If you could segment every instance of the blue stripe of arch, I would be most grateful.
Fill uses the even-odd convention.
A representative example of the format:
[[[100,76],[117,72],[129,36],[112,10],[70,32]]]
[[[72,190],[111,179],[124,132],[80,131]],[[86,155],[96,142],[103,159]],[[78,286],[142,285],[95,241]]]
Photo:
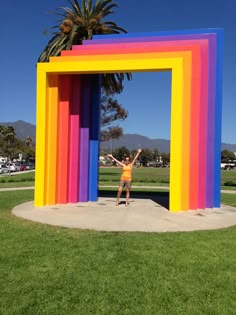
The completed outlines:
[[[205,29],[183,30],[165,31],[153,32],[133,33],[116,34],[102,35],[95,35],[94,34],[93,39],[100,39],[119,38],[124,38],[141,37],[160,36],[168,36],[179,35],[198,34],[219,34],[224,29],[220,28],[209,28]]]
[[[119,39],[128,39],[142,37],[167,36],[186,35],[186,39],[189,38],[187,35],[204,34],[216,34],[217,41],[216,42],[216,70],[215,93],[215,110],[214,133],[214,155],[212,163],[214,163],[214,176],[213,207],[220,207],[220,185],[221,173],[220,169],[221,151],[221,135],[222,113],[222,93],[223,71],[223,45],[224,33],[223,29],[219,28],[210,28],[208,29],[180,30],[171,31],[149,32],[139,33],[121,34],[101,35],[97,35],[93,37],[96,43],[106,41],[106,40]],[[93,41],[90,42],[93,44]]]
[[[89,143],[90,147],[89,154],[90,154],[89,159],[89,163],[90,167],[89,172],[89,201],[97,201],[98,197],[98,192],[99,170],[99,146],[100,124],[100,115],[101,93],[101,76],[97,74],[95,75],[91,75],[91,104],[90,127],[90,139]]]

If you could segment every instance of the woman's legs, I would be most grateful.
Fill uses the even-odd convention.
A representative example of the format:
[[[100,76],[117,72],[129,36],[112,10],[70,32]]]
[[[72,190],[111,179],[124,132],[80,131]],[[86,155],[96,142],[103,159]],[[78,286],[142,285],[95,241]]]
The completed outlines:
[[[123,188],[122,186],[119,186],[117,194],[116,206],[120,205],[119,204],[119,201]]]
[[[117,195],[116,206],[120,205],[119,204],[119,200],[121,196],[122,192],[124,186],[126,186],[126,206],[128,206],[129,202],[130,193],[131,183],[130,181],[126,181],[126,182],[121,181],[120,184],[119,188],[118,189]]]
[[[130,192],[130,188],[126,188],[126,206],[128,206],[129,202]]]

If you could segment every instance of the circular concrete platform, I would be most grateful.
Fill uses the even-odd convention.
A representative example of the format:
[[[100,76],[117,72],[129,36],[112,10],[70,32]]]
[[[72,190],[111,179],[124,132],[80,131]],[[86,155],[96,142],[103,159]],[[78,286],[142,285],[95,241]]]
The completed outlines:
[[[115,206],[115,198],[104,197],[100,197],[97,202],[92,202],[40,207],[35,208],[33,202],[29,202],[18,205],[11,211],[15,216],[37,222],[56,226],[94,230],[101,231],[127,231],[132,232],[136,231],[143,232],[170,232],[183,231],[206,230],[224,228],[236,225],[236,208],[223,205],[219,208],[201,210],[187,211],[175,213],[169,211],[156,202],[150,199],[131,199],[128,208],[122,202],[119,206]]]

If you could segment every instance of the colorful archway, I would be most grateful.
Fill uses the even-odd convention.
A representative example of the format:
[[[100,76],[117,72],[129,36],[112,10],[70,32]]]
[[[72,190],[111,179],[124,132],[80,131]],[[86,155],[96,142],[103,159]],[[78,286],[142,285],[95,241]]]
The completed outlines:
[[[178,211],[220,207],[220,164],[221,142],[222,80],[223,48],[223,29],[207,29],[200,30],[96,36],[92,41],[84,41],[83,45],[75,46],[69,51],[63,51],[59,57],[51,57],[49,63],[38,63],[37,77],[36,166],[35,193],[35,206],[51,205],[61,203],[70,203],[96,201],[98,197],[98,173],[100,93],[100,73],[155,71],[172,70],[171,125],[170,201],[170,211]]]

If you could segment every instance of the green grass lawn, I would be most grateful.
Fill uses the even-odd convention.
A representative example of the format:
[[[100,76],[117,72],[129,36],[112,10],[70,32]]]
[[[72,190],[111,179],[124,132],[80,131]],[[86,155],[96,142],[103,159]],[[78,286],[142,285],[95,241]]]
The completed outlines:
[[[145,167],[141,168],[133,168],[133,179],[132,186],[169,186],[169,168],[152,168]],[[110,168],[100,168],[100,173],[99,180],[100,178],[99,186],[110,185],[118,185],[119,180],[121,172],[121,169],[118,167],[112,167]],[[236,183],[236,170],[224,171],[223,169],[221,172],[221,189],[230,190],[236,190],[236,186],[223,186],[227,182],[232,182]]]
[[[226,205],[230,205],[231,206],[236,207],[236,196],[235,194],[231,194],[221,193],[221,202]]]
[[[35,175],[35,171],[30,171],[32,172],[28,172],[16,173],[18,174],[11,173],[11,175],[5,174],[7,175],[0,176],[0,188],[13,187],[25,187],[34,186]]]
[[[144,167],[142,168],[134,168],[133,171],[133,180],[134,182],[163,183],[169,183],[169,173],[170,169],[168,168],[158,168]],[[118,180],[121,173],[121,168],[119,167],[110,167],[106,168],[100,168],[100,180],[104,182],[105,181],[116,181]],[[236,170],[232,170],[228,171],[222,170],[221,173],[221,183],[223,186],[226,181],[236,181]]]
[[[169,186],[169,168],[149,168],[146,167],[142,168],[133,168],[133,186]],[[34,185],[34,178],[35,174],[33,170],[32,172],[26,173],[8,175],[0,176],[0,188],[11,187],[25,187]],[[107,168],[99,168],[99,186],[117,186],[120,178],[121,170],[119,167],[111,167]],[[223,186],[227,182],[232,182],[236,183],[236,170],[231,170],[229,171],[221,171],[221,188],[223,189],[236,190],[236,186]]]
[[[33,191],[13,191],[11,192],[0,192],[0,308],[0,314],[8,315],[57,314],[159,314],[163,315],[190,314],[203,314],[226,315],[235,314],[236,304],[236,250],[236,227],[218,230],[182,233],[106,233],[74,229],[55,227],[35,223],[15,217],[11,214],[11,210],[14,205],[33,199]]]
[[[133,185],[147,185],[145,184],[152,185],[158,185],[162,184],[168,185],[169,183],[169,169],[165,168],[148,168],[144,167],[146,168],[135,168],[134,167],[132,176],[133,180]],[[99,179],[101,184],[106,184],[107,182],[117,184],[119,180],[121,172],[121,168],[117,167],[109,168],[100,168],[100,170]]]

